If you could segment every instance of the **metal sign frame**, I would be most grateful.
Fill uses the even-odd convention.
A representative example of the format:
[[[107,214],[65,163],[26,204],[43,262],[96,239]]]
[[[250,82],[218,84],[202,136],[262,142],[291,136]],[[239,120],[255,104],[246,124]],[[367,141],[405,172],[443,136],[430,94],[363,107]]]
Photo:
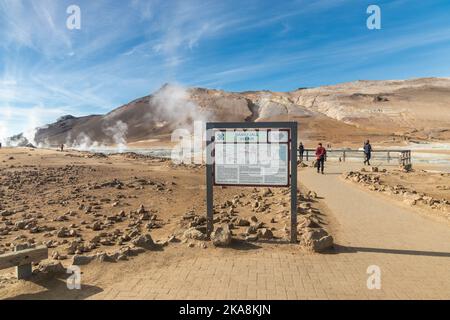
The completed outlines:
[[[206,171],[206,184],[207,188],[206,192],[207,208],[207,233],[209,237],[213,230],[214,196],[213,198],[214,180],[214,133],[214,129],[237,129],[241,130],[248,129],[277,129],[281,130],[286,129],[290,130],[288,154],[290,168],[288,175],[288,181],[290,181],[291,195],[291,243],[297,243],[297,130],[298,126],[297,122],[208,122],[206,125],[206,148],[207,152]],[[269,187],[269,185],[251,185],[253,187]],[[249,185],[238,185],[244,187]],[[275,187],[284,187],[276,185]]]

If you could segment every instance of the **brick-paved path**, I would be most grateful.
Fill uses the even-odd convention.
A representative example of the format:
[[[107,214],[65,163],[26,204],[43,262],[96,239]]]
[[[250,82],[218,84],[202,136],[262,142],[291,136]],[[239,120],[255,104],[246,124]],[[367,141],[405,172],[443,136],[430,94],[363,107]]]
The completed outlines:
[[[398,299],[450,299],[450,228],[388,201],[375,194],[361,190],[339,178],[340,167],[332,166],[323,177],[309,169],[300,173],[300,181],[323,197],[337,221],[336,240],[338,247],[335,254],[310,255],[299,253],[295,246],[287,245],[279,250],[272,246],[237,254],[231,250],[223,250],[223,254],[208,255],[211,249],[199,250],[197,256],[177,261],[164,268],[143,268],[141,272],[109,287],[99,294],[89,297],[95,299]],[[368,290],[366,283],[368,276],[365,271],[371,264],[381,267],[381,290]]]

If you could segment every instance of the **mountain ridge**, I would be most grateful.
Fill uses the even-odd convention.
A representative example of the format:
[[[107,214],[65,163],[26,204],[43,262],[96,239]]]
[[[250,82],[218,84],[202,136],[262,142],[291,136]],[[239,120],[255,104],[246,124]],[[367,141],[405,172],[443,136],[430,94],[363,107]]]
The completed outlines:
[[[152,94],[137,99],[118,107],[103,115],[90,115],[81,117],[63,116],[53,123],[37,129],[32,143],[43,146],[51,146],[63,143],[70,147],[81,147],[125,144],[153,139],[168,141],[174,129],[189,126],[194,120],[209,121],[297,121],[301,125],[299,133],[304,141],[322,140],[337,143],[351,142],[365,137],[378,138],[383,141],[394,141],[414,139],[423,140],[450,140],[450,78],[418,78],[406,80],[362,80],[312,88],[301,88],[288,92],[273,92],[268,90],[235,92],[204,88],[184,88],[178,85],[166,84]]]

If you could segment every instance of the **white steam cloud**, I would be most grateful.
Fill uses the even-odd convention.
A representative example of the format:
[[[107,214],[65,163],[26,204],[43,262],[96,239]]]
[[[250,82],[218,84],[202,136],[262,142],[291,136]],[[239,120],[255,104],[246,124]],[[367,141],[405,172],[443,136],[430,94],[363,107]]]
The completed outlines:
[[[5,121],[0,121],[0,143],[2,143],[2,145],[6,145],[7,135],[8,129]]]
[[[125,148],[126,150],[127,144],[126,137],[128,130],[128,125],[122,121],[120,120],[113,125],[114,126],[110,126],[102,130],[109,136],[111,136],[114,143],[119,152],[123,152]]]
[[[101,129],[109,137],[110,137],[114,144],[113,146],[106,142],[101,142],[94,140],[87,134],[83,132],[77,135],[73,141],[70,132],[66,140],[66,145],[73,149],[84,151],[108,150],[112,151],[123,152],[127,147],[127,142],[126,137],[128,130],[128,125],[120,120],[114,124]]]
[[[97,142],[98,141],[93,141],[88,135],[83,132],[79,133],[76,138],[72,140],[72,136],[70,132],[68,136],[67,136],[65,144],[69,147],[77,150],[84,151],[90,151],[104,147]]]
[[[203,109],[192,99],[191,94],[188,89],[176,84],[172,84],[164,86],[150,97],[149,106],[142,118],[142,122],[148,122],[148,125],[158,128],[165,127],[169,130],[174,130],[188,127],[193,128],[193,123],[199,121],[206,122],[211,113]],[[120,110],[110,113],[103,118],[103,124],[100,129],[103,134],[99,135],[98,129],[93,131],[84,131],[80,133],[74,133],[74,131],[69,131],[64,143],[66,147],[83,151],[111,151],[122,152],[127,150],[127,135],[129,132],[129,124],[122,120],[116,120],[120,115]],[[48,142],[36,144],[36,135],[40,121],[38,110],[33,110],[28,116],[27,126],[22,135],[17,137],[15,141],[8,141],[11,146],[16,146],[26,143],[31,143],[38,147],[52,147]],[[6,127],[7,122],[0,119],[0,137],[3,137],[3,133],[8,131]]]
[[[195,121],[207,121],[209,113],[202,109],[194,102],[188,99],[190,95],[187,89],[179,85],[172,84],[163,86],[159,91],[154,94],[151,101],[155,109],[147,116],[151,117],[157,127],[161,127],[165,125],[170,124],[175,127],[191,124]]]

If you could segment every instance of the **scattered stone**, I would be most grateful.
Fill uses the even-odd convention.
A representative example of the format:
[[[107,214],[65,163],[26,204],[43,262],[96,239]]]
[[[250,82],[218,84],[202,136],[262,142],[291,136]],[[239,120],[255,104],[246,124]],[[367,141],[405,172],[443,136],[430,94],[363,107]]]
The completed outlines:
[[[75,256],[72,257],[72,265],[78,265],[76,266],[86,265],[93,261],[95,258],[95,256],[73,255]]]
[[[2,211],[0,211],[0,216],[5,217],[10,216],[14,214],[12,211],[4,210]]]
[[[68,229],[66,227],[62,227],[62,228],[58,230],[57,234],[56,234],[58,238],[63,238],[70,237],[70,233]]]
[[[298,227],[299,229],[308,228],[319,228],[320,226],[319,224],[307,217],[304,217],[300,222],[299,220]]]
[[[216,228],[212,233],[211,235],[211,239],[214,245],[216,246],[220,246],[222,247],[230,245],[232,238],[231,232],[228,226],[228,225],[225,224]]]
[[[194,227],[192,227],[188,229],[183,233],[184,238],[188,239],[199,240],[206,240],[207,236],[203,233]]]
[[[298,166],[303,167],[308,167],[308,165],[304,162],[299,160],[297,163]]]
[[[302,202],[299,204],[299,208],[303,210],[306,210],[311,208],[311,204],[308,202]]]
[[[144,248],[136,247],[134,248],[127,246],[120,248],[119,252],[121,255],[125,255],[130,257],[131,256],[136,256],[140,253],[146,252]]]
[[[63,260],[67,259],[67,256],[66,255],[62,255],[58,253],[60,252],[54,251],[52,255],[52,258],[55,260]]]
[[[48,262],[40,262],[38,267],[38,271],[43,273],[55,275],[64,273],[67,271],[66,270],[61,263],[62,262],[55,261],[52,261]]]
[[[137,237],[132,240],[132,242],[135,246],[147,249],[151,249],[154,248],[155,245],[149,233],[142,235]]]
[[[333,245],[333,237],[327,233],[324,229],[310,229],[302,234],[300,244],[305,248],[310,251],[317,252],[322,252],[332,247]]]
[[[146,213],[146,211],[144,205],[141,204],[138,210],[137,209],[137,214],[142,214]]]
[[[251,225],[251,226],[247,228],[246,233],[249,234],[256,234],[258,232],[258,228],[254,225]]]
[[[273,195],[273,193],[271,189],[269,188],[265,188],[267,189],[264,189],[262,196],[265,197],[269,197]]]
[[[245,237],[245,241],[252,242],[254,242],[258,240],[258,235],[256,234],[252,235],[249,235]]]
[[[241,218],[237,218],[234,223],[234,225],[239,226],[250,226],[250,222],[248,220]]]
[[[307,196],[308,198],[312,199],[316,199],[318,197],[316,192],[312,191],[308,191]]]
[[[259,229],[257,234],[259,239],[264,239],[268,240],[273,238],[273,234],[271,230],[266,228],[262,228],[264,229]]]
[[[102,223],[98,221],[97,221],[93,223],[92,228],[93,231],[98,231],[102,230]]]

